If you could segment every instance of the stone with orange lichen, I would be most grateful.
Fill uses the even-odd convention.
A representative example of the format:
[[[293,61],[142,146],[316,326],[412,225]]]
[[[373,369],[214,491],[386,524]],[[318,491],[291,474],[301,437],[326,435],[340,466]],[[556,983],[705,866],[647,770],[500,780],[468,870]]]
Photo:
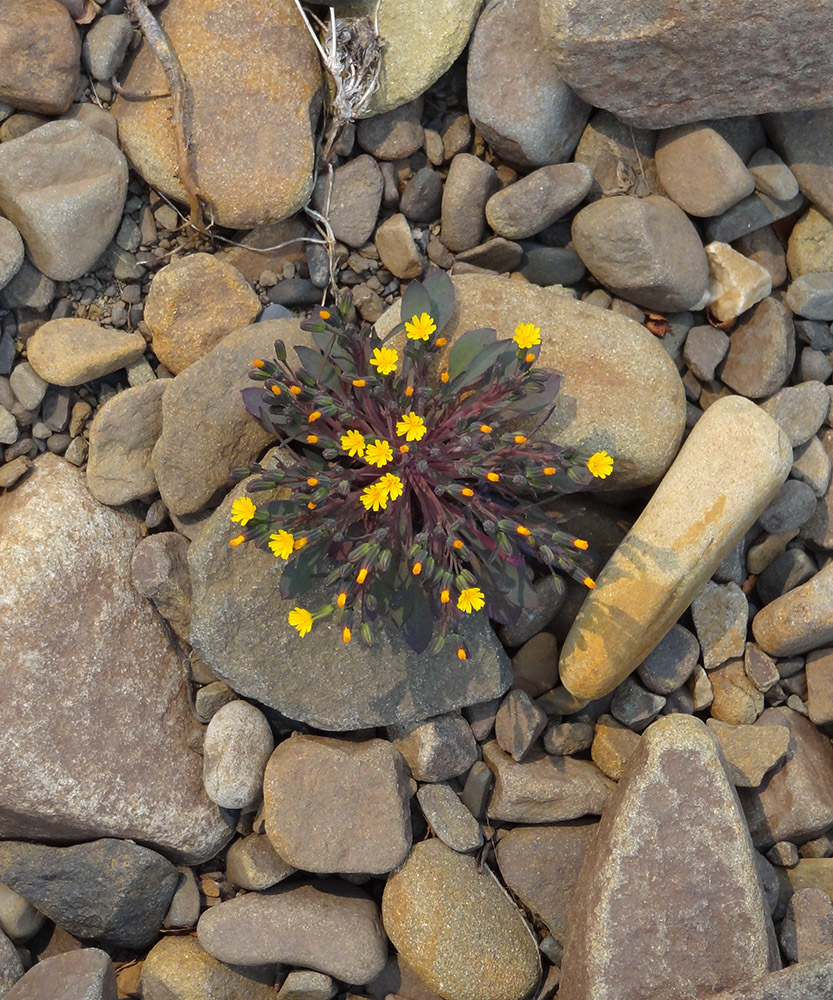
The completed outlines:
[[[596,589],[588,596],[564,643],[560,663],[561,682],[576,698],[595,699],[612,690],[643,661],[693,601],[696,594],[777,492],[792,466],[792,450],[785,434],[763,410],[741,396],[724,397],[708,409],[692,431],[682,450],[635,524],[598,577]]]
[[[193,99],[193,120],[190,128],[191,150],[197,184],[211,206],[205,217],[223,226],[245,228],[291,216],[305,205],[312,187],[315,130],[321,106],[321,70],[314,45],[293,0],[194,0],[166,5],[158,17],[179,58]],[[135,102],[119,97],[113,105],[123,149],[135,168],[151,186],[180,201],[188,201],[178,173],[170,96]],[[143,43],[123,83],[127,90],[165,92],[168,88],[163,68],[147,44]]]

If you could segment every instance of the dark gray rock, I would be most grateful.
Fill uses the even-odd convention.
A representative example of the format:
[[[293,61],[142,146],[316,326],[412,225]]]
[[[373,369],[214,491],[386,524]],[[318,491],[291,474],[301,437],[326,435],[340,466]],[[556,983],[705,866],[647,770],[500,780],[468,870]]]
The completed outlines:
[[[698,379],[705,381],[711,381],[715,376],[715,370],[725,357],[730,345],[729,337],[721,330],[709,325],[692,327],[687,334],[684,347],[684,359],[686,364]]]
[[[787,200],[779,200],[759,192],[755,192],[739,202],[720,215],[706,221],[704,231],[706,243],[715,241],[731,243],[769,225],[774,222],[800,211],[807,202],[800,192],[795,198]]]
[[[479,823],[449,785],[443,783],[423,784],[417,792],[417,798],[426,820],[437,837],[453,850],[463,853],[468,853],[479,849],[483,843],[483,835]]]
[[[810,517],[816,507],[816,497],[812,489],[806,484],[794,479],[788,479],[759,517],[758,522],[763,529],[771,534],[782,534],[795,531]]]
[[[789,286],[785,300],[788,307],[797,314],[808,319],[827,321],[833,320],[833,271],[801,274]]]
[[[545,712],[537,706],[525,690],[515,689],[508,693],[496,715],[495,724],[495,736],[499,746],[517,762],[523,761],[528,755],[531,749],[548,724],[548,718]]]
[[[758,596],[762,604],[766,605],[811,579],[819,570],[813,558],[801,549],[789,549],[774,560],[758,577],[756,587]]]
[[[420,122],[422,114],[423,101],[421,97],[394,109],[359,121],[356,130],[356,140],[361,148],[379,160],[396,160],[408,157],[422,147],[424,139],[424,131]]]
[[[610,708],[611,715],[635,732],[642,732],[666,704],[666,698],[645,688],[631,675],[618,686],[614,693]]]
[[[833,134],[833,112],[827,99],[819,109],[789,111],[767,115],[763,121],[773,146],[795,177],[802,194],[828,218],[833,214],[833,179],[831,173],[833,166],[833,146],[830,141]]]
[[[577,284],[584,276],[586,272],[584,264],[576,252],[570,248],[542,246],[526,240],[522,245],[524,253],[519,271],[531,283],[542,286],[559,285],[569,286]]]
[[[794,386],[789,386],[781,390],[761,404],[762,409],[769,413],[785,432],[794,448],[803,444],[816,434],[825,420],[830,408],[830,396],[826,387],[820,382],[805,382]]]
[[[334,171],[332,187],[329,199],[329,209],[326,213],[336,239],[351,247],[361,247],[368,241],[375,227],[382,198],[384,183],[379,167],[371,156],[364,154],[351,160]],[[318,178],[312,197],[313,208],[322,213],[325,209],[329,177],[325,174]]]
[[[678,688],[688,680],[696,664],[700,650],[699,644],[695,636],[683,626],[676,623],[637,669],[638,677],[648,690],[664,696]]]
[[[388,726],[388,737],[407,762],[415,779],[419,781],[443,781],[467,772],[479,755],[477,746],[470,728],[465,719],[453,713],[447,713],[412,724],[401,724]]]
[[[413,222],[433,222],[439,218],[441,210],[443,187],[442,177],[431,167],[424,167],[416,172],[406,185],[399,200],[399,209],[406,218]]]
[[[677,311],[698,306],[702,300],[708,283],[708,265],[699,236],[684,212],[670,200],[652,196],[644,199],[623,196],[603,199],[583,208],[574,219],[572,229],[574,248],[590,271],[611,292],[646,308],[662,311]]]
[[[105,946],[140,950],[155,941],[179,879],[177,869],[158,853],[132,843],[111,838],[68,847],[57,847],[13,841],[0,842],[0,880],[25,898],[60,927],[79,938],[96,941]]]

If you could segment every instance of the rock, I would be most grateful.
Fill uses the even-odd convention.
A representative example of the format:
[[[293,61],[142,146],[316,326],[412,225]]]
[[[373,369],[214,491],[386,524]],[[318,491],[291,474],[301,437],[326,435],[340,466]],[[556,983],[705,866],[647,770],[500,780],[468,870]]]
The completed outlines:
[[[625,679],[617,688],[610,706],[611,715],[624,725],[636,732],[641,732],[656,716],[667,702],[665,697],[649,691],[643,687],[633,676]]]
[[[79,948],[58,954],[43,957],[27,971],[23,980],[10,991],[4,994],[10,1000],[38,1000],[42,997],[49,997],[55,1000],[115,1000],[118,995],[116,973],[111,958],[106,952],[96,948]]]
[[[30,939],[38,932],[45,922],[46,918],[29,903],[26,899],[0,882],[0,929],[14,945],[24,943]]]
[[[787,269],[784,248],[771,226],[766,225],[734,240],[734,248],[750,259],[762,265],[770,274],[773,288],[777,288],[787,280]]]
[[[828,489],[831,479],[831,460],[817,436],[813,436],[804,444],[794,450],[794,463],[790,474],[799,481],[808,484],[816,497],[823,497]]]
[[[483,759],[495,775],[495,785],[488,809],[489,820],[519,823],[549,823],[572,819],[587,815],[601,815],[614,786],[594,763],[569,757],[555,758],[539,753],[526,763],[517,763],[493,741],[483,746]]]
[[[118,505],[153,494],[157,486],[151,462],[152,450],[162,430],[162,398],[171,380],[155,380],[116,394],[97,411],[90,427],[87,485],[93,496],[102,503]]]
[[[789,744],[789,732],[786,727],[777,725],[757,726],[744,724],[733,726],[711,718],[705,721],[717,739],[724,757],[729,780],[737,787],[754,788],[760,786],[767,773],[782,763],[787,755]]]
[[[84,64],[94,79],[108,83],[119,68],[126,53],[132,37],[132,27],[128,18],[122,14],[104,14],[95,21],[86,34],[82,48],[82,57]]]
[[[386,941],[376,903],[359,888],[337,879],[323,879],[311,884],[279,886],[261,893],[250,893],[216,905],[202,914],[197,927],[197,938],[203,949],[221,962],[232,965],[254,965],[280,962],[321,972],[351,984],[362,984],[370,981],[380,972],[386,961]]]
[[[772,287],[771,275],[763,266],[745,257],[724,243],[714,242],[705,247],[710,273],[708,291],[710,312],[721,323],[734,319],[770,294]]]
[[[260,300],[243,276],[235,267],[213,255],[199,253],[178,259],[155,274],[145,304],[144,319],[152,334],[152,347],[159,360],[175,375],[206,354],[228,334],[254,322],[261,309]]]
[[[22,239],[16,227],[7,218],[0,218],[0,289],[4,288],[15,276],[23,263],[24,257],[24,248]]]
[[[784,388],[761,404],[761,408],[775,420],[786,434],[793,448],[805,443],[819,430],[829,411],[830,397],[825,386],[817,382],[806,382]]]
[[[211,210],[207,217],[221,226],[247,228],[293,215],[307,203],[312,187],[315,124],[321,107],[319,55],[296,7],[286,3],[276,7],[267,0],[239,3],[218,13],[211,0],[164,8],[158,18],[179,58],[191,93],[190,154],[196,181]],[[131,162],[150,186],[183,203],[188,200],[178,172],[169,98],[136,102],[117,97],[113,105],[123,149]],[[162,66],[147,44],[143,43],[123,83],[127,90],[167,91],[168,85]],[[275,173],[274,163],[281,162],[280,172]]]
[[[758,523],[766,531],[773,535],[787,533],[795,530],[805,523],[815,509],[816,497],[811,487],[794,479],[788,479],[782,486],[779,492],[760,516]]]
[[[479,0],[438,0],[428,11],[405,4],[389,4],[378,12],[378,30],[384,41],[378,87],[367,108],[366,116],[376,115],[398,107],[419,97],[449,69],[465,47],[473,30],[480,7]],[[339,6],[339,16],[375,18],[376,0],[353,0]]]
[[[32,261],[43,273],[56,280],[72,280],[91,270],[110,242],[119,225],[126,197],[128,176],[127,162],[116,146],[81,122],[53,121],[16,140],[0,145],[0,208],[17,228],[25,241]]]
[[[36,411],[39,407],[47,389],[47,383],[36,374],[28,362],[20,362],[12,371],[9,378],[9,384],[18,402],[24,409]]]
[[[200,761],[187,744],[196,727],[182,687],[182,673],[157,614],[132,590],[128,563],[140,536],[137,518],[100,505],[86,491],[83,474],[51,453],[39,457],[28,480],[0,499],[3,536],[0,545],[0,573],[4,581],[0,603],[0,618],[6,623],[1,642],[6,711],[0,729],[5,770],[0,796],[0,837],[60,842],[90,840],[105,836],[139,840],[182,860],[196,862],[212,857],[229,838],[230,830],[203,792]],[[130,788],[130,809],[112,792],[115,786]],[[61,687],[61,702],[41,697],[53,684]],[[124,753],[125,733],[135,751]],[[106,631],[95,624],[107,620]]]
[[[140,950],[155,941],[179,879],[179,875],[173,865],[159,854],[136,844],[113,839],[101,839],[69,847],[57,847],[13,841],[0,842],[0,880],[31,902],[41,912],[64,930],[78,937],[96,941],[107,947]]]
[[[181,640],[188,642],[190,622],[191,588],[187,565],[188,540],[177,531],[155,533],[141,539],[134,550],[131,562],[131,582],[138,593],[152,601],[159,612],[171,626]],[[201,688],[196,698],[207,689]],[[113,398],[122,398],[124,392]]]
[[[556,443],[573,446],[587,454],[602,448],[615,457],[613,473],[600,488],[618,488],[656,482],[676,454],[684,423],[684,393],[675,366],[654,336],[628,319],[569,298],[551,289],[537,288],[510,279],[476,275],[453,276],[459,311],[443,331],[452,346],[458,332],[485,326],[496,327],[499,337],[510,338],[519,322],[532,322],[543,330],[539,363],[549,370],[562,372],[564,379],[554,412],[540,432]],[[398,304],[382,317],[376,327],[382,336],[400,321]]]
[[[278,994],[279,1000],[330,1000],[338,992],[338,988],[331,977],[307,970],[296,970],[288,974]]]
[[[790,962],[806,961],[822,957],[827,953],[833,953],[833,900],[821,889],[806,888],[798,890],[787,902],[786,912],[779,937],[782,949]]]
[[[775,662],[752,642],[747,642],[744,652],[744,669],[748,677],[759,690],[765,693],[780,680],[780,675]]]
[[[110,111],[91,103],[74,103],[61,117],[65,120],[72,120],[81,122],[113,143],[118,147],[118,126],[116,120]],[[143,242],[154,243],[155,238]]]
[[[360,147],[378,160],[395,160],[409,157],[422,147],[425,137],[423,128],[420,122],[423,108],[423,101],[421,96],[414,100],[389,111],[359,121],[356,131],[356,139]]]
[[[833,319],[833,271],[802,274],[790,284],[785,299],[786,304],[794,313],[812,320],[828,321]]]
[[[755,192],[720,215],[706,220],[704,228],[704,237],[707,242],[717,241],[731,243],[771,224],[781,219],[801,211],[806,205],[806,200],[802,194],[797,195],[794,199],[786,200],[775,199],[759,192]]]
[[[472,154],[460,153],[451,162],[442,197],[442,226],[440,236],[442,242],[450,251],[457,252],[469,249],[481,243],[486,231],[485,207],[491,196],[498,190],[499,184],[494,168]]]
[[[778,841],[785,840],[798,844],[816,837],[833,824],[833,793],[827,775],[833,763],[833,747],[808,719],[788,708],[766,708],[755,727],[778,725],[789,729],[790,746],[784,766],[772,773],[760,788],[740,791],[740,796],[753,841],[758,848],[766,849]]]
[[[735,327],[729,342],[729,352],[721,373],[722,381],[740,394],[755,399],[770,396],[784,385],[795,360],[795,330],[789,310],[775,298],[767,297],[755,307],[750,314]]]
[[[507,162],[523,169],[564,162],[574,150],[591,108],[571,91],[561,78],[541,43],[537,0],[511,0],[507,3],[489,3],[479,18],[470,44],[467,67],[467,91],[469,110],[475,125],[494,151]],[[517,101],[517,88],[522,80],[524,101]]]
[[[578,163],[552,165],[538,169],[493,195],[486,204],[486,217],[489,224],[498,235],[511,239],[519,239],[534,235],[564,216],[584,200],[591,186],[592,176],[588,166]]]
[[[127,333],[103,328],[96,323],[84,319],[62,318],[48,321],[38,328],[26,344],[29,363],[38,375],[51,384],[61,386],[76,386],[119,370],[142,357],[146,346],[144,339],[139,333]]]
[[[472,732],[465,719],[454,713],[448,713],[411,724],[388,725],[388,737],[407,762],[413,776],[418,781],[443,781],[465,773],[478,757],[478,751]]]
[[[691,608],[694,625],[703,655],[703,666],[709,671],[731,658],[743,656],[748,620],[748,605],[745,593],[734,583],[721,585],[708,580],[694,598]]]
[[[585,267],[578,255],[572,249],[559,247],[547,247],[538,245],[527,240],[523,246],[524,255],[519,271],[531,283],[543,286],[558,285],[568,286],[577,284],[585,275]]]
[[[412,793],[407,766],[401,755],[388,742],[376,739],[358,742],[297,734],[280,744],[270,758],[263,781],[264,801],[263,813],[267,835],[278,855],[290,864],[309,872],[386,873],[403,863],[411,847],[412,835],[409,806]]]
[[[789,656],[825,646],[833,640],[833,568],[829,563],[807,582],[795,588],[764,607],[753,619],[752,629],[756,642],[765,652],[775,656]]]
[[[833,721],[833,649],[821,649],[809,653],[806,659],[806,671],[808,695],[806,700],[810,720],[817,725],[825,725]]]
[[[141,987],[144,1000],[200,1000],[200,998],[230,996],[238,997],[242,1000],[276,1000],[276,991],[272,986],[259,983],[215,959],[204,950],[195,938],[186,936],[167,936],[158,941],[149,952],[142,966]]]
[[[232,492],[206,523],[188,553],[193,592],[191,642],[197,654],[238,693],[321,729],[342,731],[421,719],[503,694],[511,680],[509,662],[487,622],[481,618],[467,625],[464,636],[470,656],[462,663],[452,648],[432,659],[415,655],[394,628],[376,628],[372,651],[356,641],[344,646],[339,627],[324,621],[301,641],[285,619],[296,602],[281,600],[276,584],[274,555],[251,547],[244,552],[228,547],[230,510],[233,499],[244,492],[242,485]],[[258,324],[258,328],[273,326],[265,339],[271,343],[290,320]],[[325,591],[310,592],[309,601],[323,603]],[[334,674],[330,663],[337,647],[339,670]],[[244,635],[230,623],[248,622]],[[204,362],[200,362],[177,378],[181,379]],[[260,649],[256,660],[250,655],[253,647]]]
[[[260,799],[265,768],[274,747],[274,738],[267,719],[255,706],[243,700],[238,700],[227,703],[213,716],[205,732],[203,748],[203,778],[207,794],[211,800],[226,809],[247,809],[257,805]]]
[[[582,135],[575,153],[575,161],[585,164],[591,169],[593,180],[588,197],[590,201],[622,194],[643,197],[649,195],[664,195],[665,191],[658,177],[655,158],[656,133],[652,130],[632,128],[607,111],[599,109],[594,111]]]
[[[709,1000],[758,1000],[765,996],[769,1000],[802,1000],[806,997],[815,996],[822,996],[833,987],[833,954],[811,961],[789,966],[780,971],[759,977],[740,987],[710,995]]]
[[[711,716],[715,719],[733,725],[752,725],[764,709],[764,696],[749,678],[744,670],[742,659],[731,659],[725,664],[710,672],[709,677],[713,691],[713,702],[711,706]]]
[[[573,755],[589,748],[592,744],[594,736],[594,728],[591,724],[580,722],[566,722],[564,723],[552,723],[545,733],[543,743],[545,751],[549,754],[555,756],[562,756]]]
[[[488,241],[478,246],[462,252],[457,255],[457,265],[465,263],[492,270],[499,273],[515,271],[523,258],[524,252],[521,244],[499,237]]]
[[[653,724],[643,736],[589,846],[572,900],[559,1000],[641,998],[661,995],[671,982],[679,996],[705,995],[717,989],[739,985],[780,965],[768,908],[764,899],[751,844],[737,800],[725,774],[716,741],[700,720],[684,715],[669,715]],[[635,913],[653,913],[653,934],[658,945],[650,962],[634,961],[640,933],[630,917]]]
[[[584,207],[572,221],[573,246],[588,269],[612,293],[649,309],[671,312],[698,307],[706,291],[708,279],[708,264],[699,236],[683,211],[668,199],[651,196],[641,199],[630,195],[603,199]]]
[[[499,746],[517,762],[523,761],[529,754],[531,749],[548,724],[548,718],[545,712],[535,704],[530,696],[526,691],[515,689],[507,695],[497,713],[495,721],[495,736]]]
[[[736,152],[720,134],[703,122],[677,126],[660,132],[657,138],[655,158],[658,177],[667,195],[689,215],[704,217],[719,215],[754,191],[755,179]]]
[[[451,849],[461,853],[469,853],[477,850],[483,845],[483,836],[478,822],[449,785],[443,783],[423,784],[417,792],[417,798],[426,820],[436,836]]]
[[[692,327],[686,337],[684,347],[684,359],[688,368],[699,379],[703,381],[712,381],[715,377],[715,370],[725,356],[730,346],[730,340],[724,332],[710,325]]]
[[[612,690],[645,659],[684,611],[726,555],[750,527],[786,478],[793,459],[785,434],[758,407],[741,397],[727,397],[711,405],[695,426],[675,462],[623,542],[597,579],[597,586],[587,598],[563,645],[559,667],[562,683],[574,696],[590,700]],[[728,474],[740,454],[743,458],[744,477]]]
[[[174,380],[164,395],[162,405],[162,432],[153,450],[152,462],[161,495],[170,511],[176,514],[191,514],[204,506],[219,489],[227,485],[230,470],[253,460],[272,438],[245,410],[239,391],[251,384],[248,377],[252,358],[272,356],[274,341],[288,325],[297,330],[296,321],[275,320],[249,325],[228,334],[208,353],[193,363]]]
[[[382,911],[385,930],[397,951],[428,986],[450,1000],[521,1000],[534,994],[542,973],[536,940],[526,922],[487,866],[479,872],[474,859],[455,853],[436,838],[415,845],[406,864],[389,878],[383,894]]]
[[[476,761],[471,768],[460,796],[461,801],[477,819],[484,820],[486,815],[493,784],[493,776],[487,765],[482,761]]]
[[[798,193],[798,182],[788,167],[774,151],[768,148],[761,148],[755,152],[749,161],[747,166],[754,179],[756,189],[777,199],[786,200],[794,198]]]
[[[313,207],[326,215],[336,239],[350,247],[361,247],[368,241],[375,227],[381,203],[384,184],[382,175],[374,159],[366,153],[356,157],[334,171],[328,202],[327,192],[330,185],[328,175],[321,176],[315,186],[312,198]]]
[[[60,114],[69,108],[79,80],[81,42],[78,32],[65,6],[55,0],[2,0],[0,7],[0,23],[4,24],[0,38],[0,101],[18,109],[50,114]]]
[[[400,211],[409,220],[413,222],[432,222],[440,218],[443,187],[442,177],[430,167],[424,167],[416,172],[403,189],[399,204]]]
[[[387,219],[376,231],[375,242],[382,264],[394,275],[404,281],[417,277],[422,269],[422,262],[407,219],[404,214],[396,214]]]
[[[764,119],[766,130],[775,149],[792,172],[803,195],[825,216],[830,217],[833,207],[833,187],[830,182],[830,171],[833,161],[830,146],[831,129],[833,125],[833,112],[829,107],[829,97],[813,110],[804,110],[813,106],[816,102],[802,102],[802,110],[783,109],[783,113],[769,115]]]
[[[198,886],[196,877],[192,869],[185,867],[179,867],[179,881],[168,910],[163,921],[163,928],[168,929],[193,929],[196,925],[201,908],[200,890]]]
[[[740,7],[689,5],[672,9],[664,4],[658,8],[628,7],[612,15],[604,0],[596,0],[577,6],[562,0],[541,0],[541,29],[545,44],[563,78],[585,101],[613,112],[626,123],[646,128],[658,128],[711,118],[721,118],[801,107],[825,107],[831,102],[826,57],[818,44],[818,37],[827,37],[833,18],[829,9],[802,9],[799,18],[789,0],[782,0],[771,9],[772,20],[751,30],[739,30],[752,24],[758,9],[753,0],[745,0]],[[798,77],[788,64],[796,46],[806,46],[813,51]],[[658,45],[662,48],[661,82],[655,73],[628,73],[628,67],[655,65]],[[791,17],[789,39],[780,28],[780,17]],[[726,78],[734,81],[731,89],[725,86]]]
[[[786,259],[790,274],[795,279],[805,274],[833,271],[833,224],[812,205],[793,228],[789,239]]]
[[[637,669],[638,677],[648,690],[663,695],[669,694],[683,685],[691,675],[697,662],[700,651],[700,646],[696,638],[689,630],[676,623],[671,629],[642,662]]]
[[[277,854],[267,835],[253,833],[248,836],[235,841],[228,850],[226,862],[226,876],[233,885],[249,890],[260,890],[269,888],[294,873],[296,869]]]
[[[517,827],[503,833],[497,845],[496,856],[501,875],[508,887],[535,916],[542,920],[555,939],[563,945],[567,935],[567,914],[570,902],[578,883],[579,873],[590,842],[597,829],[598,823],[576,821],[541,827]]]
[[[524,691],[533,698],[539,697],[558,683],[557,668],[557,656],[558,644],[554,636],[547,632],[539,632],[528,640],[516,654],[512,661],[513,689]],[[551,575],[548,579],[554,579]]]
[[[558,576],[548,575],[532,585],[537,597],[537,606],[533,608],[523,608],[517,622],[511,626],[503,626],[499,633],[505,645],[511,647],[520,646],[535,638],[553,617],[565,597],[566,591],[563,580]],[[534,648],[537,656],[540,648],[538,639]]]
[[[24,967],[20,955],[12,942],[4,933],[0,933],[0,989],[5,997],[16,982],[20,980],[24,974]]]

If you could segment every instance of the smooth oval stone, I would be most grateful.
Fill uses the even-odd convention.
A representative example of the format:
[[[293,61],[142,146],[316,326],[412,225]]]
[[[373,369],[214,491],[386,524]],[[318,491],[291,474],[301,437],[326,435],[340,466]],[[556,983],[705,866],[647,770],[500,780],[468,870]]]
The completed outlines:
[[[38,375],[50,384],[62,386],[76,386],[121,369],[142,357],[146,347],[144,339],[139,333],[128,333],[104,328],[92,321],[71,317],[51,320],[39,327],[28,341],[27,346],[29,363]]]
[[[437,838],[417,843],[403,867],[389,878],[383,894],[382,913],[385,930],[399,954],[429,987],[448,1000],[522,1000],[534,994],[542,973],[536,941],[528,925],[487,866],[478,872],[476,860],[451,850]]]
[[[575,697],[591,700],[610,692],[644,660],[691,603],[697,593],[775,495],[792,466],[792,450],[785,434],[763,410],[743,397],[731,396],[719,400],[705,411],[645,509],[597,579],[597,586],[588,596],[566,638],[560,661],[561,682]]]
[[[752,630],[757,644],[766,652],[774,656],[789,656],[830,645],[833,641],[833,560],[808,581],[785,594],[763,608],[753,619]]]
[[[282,886],[260,893],[250,893],[219,904],[204,912],[197,925],[197,937],[203,949],[219,961],[232,965],[259,965],[269,963],[284,963],[321,972],[351,984],[364,984],[376,977],[384,966],[387,956],[387,945],[377,906],[365,892],[346,882],[335,879],[323,879],[312,884]]]
[[[294,4],[273,4],[268,0],[234,0],[218,5],[215,0],[192,0],[187,4],[165,5],[159,20],[181,60],[192,102],[190,149],[197,184],[212,207],[206,219],[227,227],[246,228],[292,215],[306,204],[313,184],[314,130],[320,107],[321,72],[313,41]],[[123,149],[137,171],[153,187],[180,201],[188,200],[178,172],[170,97],[135,102],[118,97],[113,106]],[[165,92],[168,88],[163,68],[147,43],[143,43],[124,82],[127,89]]]
[[[213,716],[206,729],[203,747],[203,778],[208,796],[220,806],[231,809],[247,808],[256,805],[260,797],[266,765],[274,747],[274,738],[267,719],[255,706],[244,700],[236,700],[225,705]]]
[[[570,907],[559,1000],[643,1000],[648,997],[703,997],[718,989],[741,985],[751,978],[779,968],[780,962],[771,922],[757,871],[752,843],[738,801],[726,775],[716,740],[703,723],[689,715],[666,716],[646,729],[589,845]]]
[[[673,362],[653,334],[626,317],[579,302],[555,289],[535,287],[506,278],[478,275],[460,275],[452,278],[457,296],[455,314],[443,333],[451,345],[466,330],[482,327],[495,327],[500,338],[511,338],[519,322],[532,322],[541,329],[540,366],[564,376],[553,414],[541,428],[540,435],[558,444],[575,446],[581,453],[604,449],[615,458],[612,476],[595,484],[602,489],[640,486],[658,481],[676,455],[685,420],[685,400],[682,384]],[[381,337],[400,321],[400,305],[395,303],[376,323]]]

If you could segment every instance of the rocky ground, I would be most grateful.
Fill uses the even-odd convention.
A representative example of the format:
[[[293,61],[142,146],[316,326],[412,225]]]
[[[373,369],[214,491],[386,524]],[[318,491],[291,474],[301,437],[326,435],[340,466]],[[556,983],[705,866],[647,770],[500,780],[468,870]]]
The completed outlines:
[[[829,81],[833,4],[773,0],[764,24],[751,0],[718,7],[683,1],[666,20],[645,5],[553,0],[381,0],[382,72],[368,115],[337,137],[331,177],[321,155],[322,72],[314,45],[292,0],[172,0],[153,6],[179,55],[191,92],[190,149],[209,225],[190,226],[167,98],[165,73],[117,0],[0,0],[0,749],[0,996],[14,998],[370,1000],[639,1000],[687,998],[792,1000],[833,996],[833,102]],[[271,443],[239,401],[252,357],[308,342],[299,320],[337,288],[350,288],[362,317],[390,329],[403,287],[435,266],[451,272],[460,306],[447,335],[486,325],[509,337],[520,321],[541,327],[541,363],[565,375],[557,409],[541,431],[553,441],[611,453],[615,472],[597,491],[555,505],[586,539],[596,590],[536,581],[537,603],[509,628],[471,617],[467,658],[416,656],[390,631],[369,651],[323,624],[302,641],[287,625],[270,552],[230,549],[231,470],[265,453]],[[339,15],[373,14],[370,0],[350,0]]]

